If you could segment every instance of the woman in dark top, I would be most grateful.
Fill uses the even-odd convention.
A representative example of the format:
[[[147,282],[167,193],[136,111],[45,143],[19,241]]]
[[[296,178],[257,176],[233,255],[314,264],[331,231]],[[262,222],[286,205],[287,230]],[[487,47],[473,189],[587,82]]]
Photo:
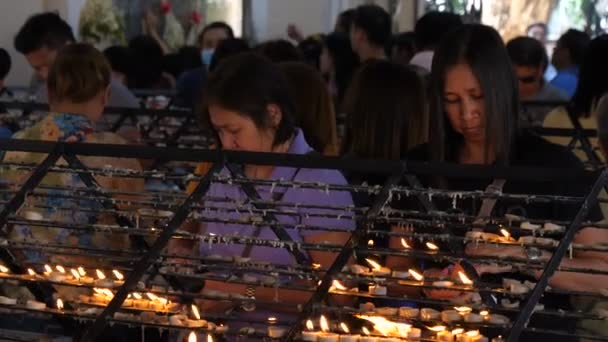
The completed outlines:
[[[517,81],[502,39],[494,29],[481,25],[466,25],[447,35],[435,52],[431,78],[431,114],[429,143],[419,146],[408,153],[408,160],[447,162],[456,164],[569,168],[582,168],[581,164],[573,154],[564,147],[551,144],[537,136],[518,130],[517,123],[518,112]],[[509,213],[528,218],[562,220],[572,220],[578,210],[577,205],[527,204],[498,201],[491,214],[494,218]],[[583,195],[589,188],[589,184],[560,184],[536,181],[507,181],[502,189],[505,193],[567,195]],[[484,190],[492,183],[493,179],[459,179],[444,177],[422,180],[425,186],[438,187],[457,191]],[[569,322],[553,318],[549,320],[543,317],[533,318],[532,325],[548,329],[571,330],[575,326]],[[478,213],[482,201],[458,200],[456,210],[475,217]],[[548,309],[568,309],[568,298],[546,295],[544,303]],[[453,201],[434,201],[439,210],[451,210]],[[544,340],[541,334],[524,334],[520,340]],[[543,336],[553,341],[569,341],[563,338]],[[500,254],[500,250],[495,248],[494,256]],[[426,293],[433,297],[439,293]]]

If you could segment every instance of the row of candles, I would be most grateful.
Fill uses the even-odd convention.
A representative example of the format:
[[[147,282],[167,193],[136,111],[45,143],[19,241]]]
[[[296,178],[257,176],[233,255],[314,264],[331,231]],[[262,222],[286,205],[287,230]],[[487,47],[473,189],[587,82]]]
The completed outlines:
[[[352,334],[348,326],[343,322],[337,325],[339,332],[331,332],[330,325],[324,315],[319,318],[320,331],[315,329],[313,321],[309,319],[306,323],[306,330],[302,332],[301,341],[316,342],[392,342],[403,341],[403,339],[412,340],[418,340],[422,338],[422,330],[414,327],[410,324],[393,322],[381,316],[373,316],[359,315],[358,318],[365,320],[373,324],[373,331],[377,334],[373,334],[366,326],[362,327],[361,334]],[[448,330],[446,326],[436,326],[434,327],[428,327],[428,332],[432,335],[424,338],[433,339],[442,342],[488,342],[488,338],[484,336],[477,330],[466,331],[463,329]],[[492,342],[503,342],[502,336],[492,339]]]

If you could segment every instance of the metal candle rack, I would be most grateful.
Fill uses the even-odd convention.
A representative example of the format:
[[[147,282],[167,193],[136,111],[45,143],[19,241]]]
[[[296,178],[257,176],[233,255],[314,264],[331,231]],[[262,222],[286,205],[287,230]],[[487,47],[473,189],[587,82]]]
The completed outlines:
[[[145,280],[145,291],[187,303],[203,299],[215,301],[250,302],[263,306],[277,304],[247,297],[189,290],[185,285],[210,280],[274,290],[298,290],[311,296],[305,304],[279,299],[282,307],[299,311],[294,321],[276,323],[288,326],[282,340],[298,340],[307,320],[322,314],[348,320],[363,312],[354,308],[338,306],[330,298],[336,296],[358,298],[362,300],[406,300],[421,307],[450,308],[453,304],[421,296],[367,293],[335,288],[335,281],[362,285],[380,281],[414,291],[440,289],[430,278],[425,281],[404,280],[389,273],[380,277],[371,273],[362,274],[345,267],[353,256],[374,259],[390,256],[443,264],[492,263],[518,270],[537,270],[543,273],[528,293],[512,294],[501,285],[476,277],[474,269],[465,268],[466,275],[475,281],[472,285],[455,285],[450,289],[468,293],[481,293],[483,300],[469,305],[476,310],[486,309],[514,317],[512,323],[493,325],[486,323],[442,323],[450,327],[497,330],[510,341],[517,341],[522,332],[548,332],[529,323],[531,318],[542,317],[594,320],[605,319],[601,314],[537,308],[543,294],[560,294],[599,298],[604,295],[547,288],[548,279],[557,271],[596,274],[608,273],[590,269],[559,267],[569,251],[606,251],[605,247],[572,245],[575,233],[586,221],[587,211],[597,203],[597,195],[606,185],[607,172],[572,171],[551,172],[545,169],[462,166],[430,163],[362,161],[314,156],[283,155],[109,145],[66,144],[31,141],[1,140],[0,147],[3,151],[39,152],[48,155],[39,165],[0,164],[0,168],[29,172],[29,177],[14,191],[3,190],[4,199],[0,219],[3,234],[0,257],[11,272],[0,274],[1,279],[23,282],[41,302],[52,303],[56,283],[43,278],[27,278],[26,267],[14,253],[23,250],[37,250],[48,254],[66,256],[66,267],[96,268],[94,264],[70,263],[70,256],[90,256],[104,259],[125,274],[125,280],[97,317],[83,317],[76,311],[46,309],[37,311],[48,313],[65,322],[64,328],[68,331],[70,318],[83,318],[92,321],[79,339],[94,342],[111,322],[179,330],[196,330],[186,327],[150,322],[136,322],[114,314],[128,310],[121,306],[132,291],[142,291],[140,281]],[[464,213],[441,212],[435,205],[435,200],[463,201],[490,198],[527,204],[548,203],[576,205],[577,215],[567,219],[540,218],[530,221],[535,224],[554,223],[565,228],[546,235],[560,242],[550,245],[531,242],[526,246],[551,251],[553,255],[548,262],[526,260],[525,258],[471,257],[462,248],[466,242],[479,243],[464,237],[477,217]],[[221,222],[270,228],[279,237],[288,229],[315,231],[341,231],[337,227],[279,223],[277,216],[301,216],[356,221],[357,227],[344,245],[237,236],[194,233],[179,229],[186,222]],[[332,265],[315,265],[305,260],[293,265],[276,265],[250,260],[238,262],[225,256],[172,255],[163,251],[171,239],[189,240],[200,243],[220,243],[261,246],[298,251],[306,256],[308,251],[329,251],[338,254]],[[508,181],[537,180],[541,182],[561,182],[584,179],[595,180],[592,189],[583,196],[534,194],[487,193],[483,191],[448,191],[421,187],[418,177],[442,176],[461,178],[504,179]],[[271,181],[247,180],[235,167],[228,167],[232,174],[220,173],[226,165],[249,164],[328,169],[384,175],[383,185],[343,185],[301,181]],[[128,234],[137,243],[132,251],[56,243],[12,240],[6,230],[14,225],[106,233],[118,236]],[[349,191],[354,194],[367,193],[373,199],[367,207],[331,206],[332,212],[319,212],[320,207],[312,203],[279,203],[261,198],[253,192],[262,187],[278,189],[292,186],[318,192]],[[137,172],[130,170],[89,168],[78,158],[87,156],[134,158],[159,158],[181,162],[209,162],[213,165],[206,175],[198,175],[155,171]],[[85,198],[102,204],[93,208],[55,207],[57,211],[81,211],[115,217],[114,224],[89,224],[22,218],[19,212],[46,209],[37,202],[29,203],[29,198]],[[119,177],[169,180],[182,183],[197,182],[196,190],[189,195],[167,190],[134,193],[101,189],[94,179],[100,175]],[[240,186],[247,185],[250,208],[242,209],[243,202],[210,196],[206,193],[212,183],[229,183]],[[447,247],[436,250],[420,247],[410,249],[367,245],[369,237],[432,243]],[[83,186],[65,188],[40,184],[49,172],[75,174],[82,180]],[[515,235],[522,232],[513,218],[487,217],[489,231],[498,225]],[[522,301],[522,308],[503,308],[491,299],[505,296]],[[236,212],[248,217],[236,219],[219,218],[209,213]],[[237,318],[227,314],[204,317],[230,323]],[[417,327],[427,327],[431,322],[415,318],[407,321]],[[516,246],[522,244],[507,240],[491,242],[500,246]],[[578,336],[575,331],[552,331],[557,336]],[[89,288],[93,286],[71,282],[61,284],[78,288]],[[245,272],[263,275],[254,279],[236,276]],[[411,200],[414,208],[398,204],[402,198]],[[417,228],[390,231],[381,227],[388,226]],[[246,318],[242,323],[263,324],[268,322]],[[279,282],[283,278],[300,279],[305,282]],[[159,275],[165,286],[154,287]],[[403,318],[386,316],[396,322],[405,322]],[[9,306],[5,309],[29,311],[20,307]],[[422,339],[435,340],[434,335],[424,335]],[[61,158],[68,163],[54,165]],[[40,269],[41,263],[28,266]],[[258,331],[251,336],[263,338]]]

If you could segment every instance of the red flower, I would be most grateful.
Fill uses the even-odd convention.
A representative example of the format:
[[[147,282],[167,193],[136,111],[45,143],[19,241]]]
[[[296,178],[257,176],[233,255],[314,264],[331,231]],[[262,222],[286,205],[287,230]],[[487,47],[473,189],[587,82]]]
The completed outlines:
[[[166,1],[162,1],[160,7],[162,13],[165,14],[169,13],[171,11],[172,7],[171,3],[170,3]]]
[[[202,14],[197,11],[193,11],[191,15],[191,21],[196,24],[200,24],[202,20]]]

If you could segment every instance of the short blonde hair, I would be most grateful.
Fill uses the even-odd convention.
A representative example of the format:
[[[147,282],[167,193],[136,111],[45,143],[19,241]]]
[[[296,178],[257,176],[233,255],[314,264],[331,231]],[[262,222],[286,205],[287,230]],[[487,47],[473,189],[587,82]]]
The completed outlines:
[[[60,50],[50,70],[47,83],[49,92],[49,99],[52,101],[71,101],[77,103],[83,103],[92,99],[109,86],[111,79],[111,66],[103,54],[92,46],[87,44],[75,43],[66,46]]]

